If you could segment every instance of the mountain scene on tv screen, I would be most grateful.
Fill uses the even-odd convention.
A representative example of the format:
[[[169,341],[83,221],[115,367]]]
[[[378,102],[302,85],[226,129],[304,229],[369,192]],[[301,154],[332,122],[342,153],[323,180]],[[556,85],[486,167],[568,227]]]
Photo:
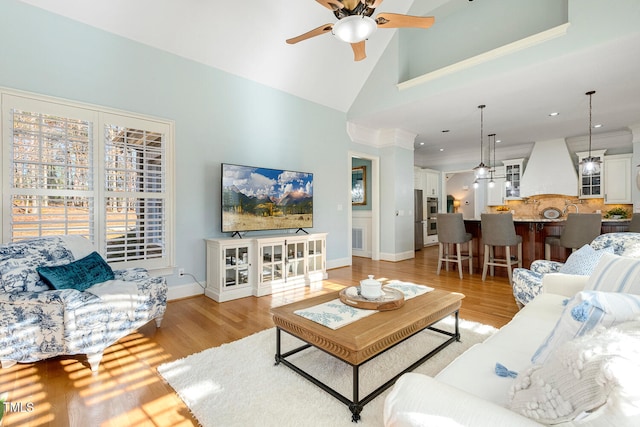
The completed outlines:
[[[313,175],[309,173],[259,168],[231,165],[224,165],[222,187],[222,228],[223,232],[234,231],[283,229],[312,227],[313,223]]]

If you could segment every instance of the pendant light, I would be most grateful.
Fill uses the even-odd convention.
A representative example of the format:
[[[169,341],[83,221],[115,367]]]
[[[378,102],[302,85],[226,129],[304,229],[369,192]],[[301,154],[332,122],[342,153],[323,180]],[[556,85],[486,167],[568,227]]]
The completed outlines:
[[[481,178],[487,175],[489,168],[484,164],[483,159],[483,151],[484,153],[483,144],[483,111],[486,105],[479,105],[478,107],[480,110],[481,115],[480,128],[480,164],[473,169],[475,172],[476,178]],[[474,182],[474,185],[477,189],[477,182]]]
[[[595,91],[590,91],[585,93],[585,95],[589,96],[589,152],[588,157],[584,158],[580,163],[582,168],[582,175],[590,175],[599,174],[600,172],[601,161],[599,157],[593,157],[591,152],[592,148],[592,97]]]
[[[495,133],[493,134],[489,134],[488,136],[489,150],[489,161],[491,165],[491,167],[489,171],[490,175],[490,180],[489,178],[488,184],[489,188],[493,188],[495,186],[494,175],[495,170],[496,172],[495,150],[495,138],[496,134]],[[491,148],[492,150],[491,144],[492,136],[493,138],[493,163],[491,163]]]

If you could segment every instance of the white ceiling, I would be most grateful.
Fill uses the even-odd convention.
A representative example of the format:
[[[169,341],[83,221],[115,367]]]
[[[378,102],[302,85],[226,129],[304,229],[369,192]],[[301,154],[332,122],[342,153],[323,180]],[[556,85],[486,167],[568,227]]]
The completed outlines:
[[[526,157],[535,141],[567,137],[570,149],[580,151],[588,149],[584,136],[588,131],[588,98],[583,94],[589,90],[596,90],[593,100],[594,123],[603,123],[603,128],[594,131],[593,148],[610,148],[611,152],[631,152],[630,126],[640,124],[640,26],[637,32],[613,39],[602,38],[592,45],[563,55],[552,55],[533,64],[467,82],[379,112],[367,113],[353,118],[354,123],[371,128],[397,128],[416,134],[416,164],[443,170],[451,170],[459,165],[479,160],[479,104],[485,104],[485,134],[495,132],[503,142],[497,148],[496,159]],[[379,29],[367,43],[367,59],[354,63],[351,47],[326,34],[294,45],[286,45],[285,40],[327,23],[336,22],[333,14],[314,0],[207,1],[203,0],[21,0],[27,3],[90,25],[228,72],[344,112],[349,110],[397,30]],[[375,12],[407,13],[414,0],[386,0]],[[463,0],[415,0],[422,10],[435,10],[440,5]],[[615,7],[606,5],[613,12],[600,18],[607,25],[615,25]],[[570,30],[590,36],[591,29],[579,28],[572,23]],[[640,1],[634,18],[640,23]],[[547,115],[554,110],[561,113],[553,119]],[[630,4],[631,0],[615,0]]]

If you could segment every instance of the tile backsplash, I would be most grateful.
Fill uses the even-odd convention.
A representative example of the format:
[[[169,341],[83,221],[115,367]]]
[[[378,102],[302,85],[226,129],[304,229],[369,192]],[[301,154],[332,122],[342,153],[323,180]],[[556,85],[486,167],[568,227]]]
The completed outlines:
[[[542,218],[541,214],[544,209],[551,208],[555,208],[565,213],[569,213],[576,212],[576,206],[579,213],[594,213],[600,211],[604,217],[607,211],[616,207],[621,207],[627,210],[630,218],[633,208],[633,204],[604,204],[604,198],[584,199],[579,199],[574,196],[569,196],[557,194],[549,194],[547,195],[541,195],[521,200],[508,200],[503,206],[509,211],[513,211],[514,218],[526,219],[533,218]],[[498,206],[487,207],[489,212],[498,212],[505,209]]]

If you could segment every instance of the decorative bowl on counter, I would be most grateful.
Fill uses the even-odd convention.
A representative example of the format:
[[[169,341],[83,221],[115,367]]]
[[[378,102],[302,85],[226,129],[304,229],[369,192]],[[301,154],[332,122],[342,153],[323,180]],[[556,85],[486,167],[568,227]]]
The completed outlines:
[[[541,211],[541,216],[546,219],[557,219],[561,217],[562,216],[562,212],[558,209],[553,207],[550,207],[545,209]]]

